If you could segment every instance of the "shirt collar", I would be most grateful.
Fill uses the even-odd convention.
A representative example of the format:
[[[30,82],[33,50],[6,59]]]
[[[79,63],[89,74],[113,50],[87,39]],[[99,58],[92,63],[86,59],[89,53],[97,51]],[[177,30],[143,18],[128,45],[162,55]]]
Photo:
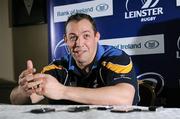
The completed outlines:
[[[92,69],[97,68],[98,63],[105,51],[104,47],[103,46],[98,44],[97,46],[97,50],[96,54],[92,68]],[[70,57],[69,60],[69,70],[73,70],[72,71],[79,74],[79,72],[76,63],[75,65],[75,61],[71,55],[68,57]]]

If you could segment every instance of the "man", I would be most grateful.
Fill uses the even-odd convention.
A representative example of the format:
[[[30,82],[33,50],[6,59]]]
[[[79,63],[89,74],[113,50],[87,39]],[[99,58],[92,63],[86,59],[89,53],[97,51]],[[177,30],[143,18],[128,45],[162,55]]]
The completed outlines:
[[[133,105],[137,104],[138,100],[138,93],[137,82],[136,77],[131,59],[126,53],[121,50],[115,48],[111,46],[102,46],[98,44],[100,38],[100,34],[101,33],[97,32],[96,25],[94,21],[90,16],[85,14],[78,13],[71,16],[67,21],[65,27],[65,31],[64,40],[68,47],[70,52],[70,55],[62,57],[62,58],[43,68],[42,73],[36,73],[33,69],[33,63],[29,60],[27,63],[27,69],[20,74],[19,79],[19,86],[14,89],[11,94],[11,100],[12,104],[24,104],[31,101],[34,103],[38,103],[45,98],[49,101],[50,104],[61,104],[63,101],[63,104],[75,104],[73,102],[84,104],[116,105]]]

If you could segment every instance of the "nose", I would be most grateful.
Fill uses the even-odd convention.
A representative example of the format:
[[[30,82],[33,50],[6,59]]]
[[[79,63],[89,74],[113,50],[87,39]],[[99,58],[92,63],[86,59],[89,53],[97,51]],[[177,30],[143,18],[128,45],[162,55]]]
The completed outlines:
[[[79,36],[76,41],[76,47],[82,47],[84,43],[84,41],[82,37],[83,36]]]

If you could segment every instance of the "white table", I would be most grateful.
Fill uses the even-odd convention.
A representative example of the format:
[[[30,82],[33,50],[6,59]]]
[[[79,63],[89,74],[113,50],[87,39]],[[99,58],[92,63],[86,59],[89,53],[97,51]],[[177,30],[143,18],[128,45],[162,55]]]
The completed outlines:
[[[120,113],[113,113],[108,110],[101,110],[91,109],[87,111],[79,112],[65,112],[67,111],[51,112],[47,113],[35,114],[28,112],[32,109],[40,108],[44,108],[48,107],[58,109],[56,110],[68,109],[66,108],[71,107],[73,106],[55,105],[10,105],[0,104],[0,119],[180,119],[180,108],[164,108],[160,110],[154,112],[150,111],[144,112],[145,111],[138,112]],[[145,108],[147,107],[143,107],[141,108]]]

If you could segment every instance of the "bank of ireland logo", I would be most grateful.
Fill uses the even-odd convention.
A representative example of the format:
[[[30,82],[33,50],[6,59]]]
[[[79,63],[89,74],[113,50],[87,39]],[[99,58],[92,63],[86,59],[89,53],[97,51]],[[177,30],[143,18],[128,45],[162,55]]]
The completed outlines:
[[[100,12],[104,12],[104,11],[108,10],[109,6],[108,4],[104,3],[100,4],[96,6],[96,11]]]
[[[154,49],[158,47],[159,46],[159,42],[155,40],[148,40],[150,41],[146,41],[144,45],[147,49]]]
[[[159,0],[138,0],[138,2],[133,6],[139,6],[137,5],[141,4],[140,6],[142,7],[138,8],[136,8],[140,10],[131,11],[129,7],[130,6],[129,4],[136,1],[132,0],[126,0],[125,7],[127,12],[125,12],[125,19],[140,18],[141,18],[141,22],[153,21],[156,20],[156,16],[164,14],[163,13],[163,8],[161,7],[157,7],[157,5],[159,2]]]

